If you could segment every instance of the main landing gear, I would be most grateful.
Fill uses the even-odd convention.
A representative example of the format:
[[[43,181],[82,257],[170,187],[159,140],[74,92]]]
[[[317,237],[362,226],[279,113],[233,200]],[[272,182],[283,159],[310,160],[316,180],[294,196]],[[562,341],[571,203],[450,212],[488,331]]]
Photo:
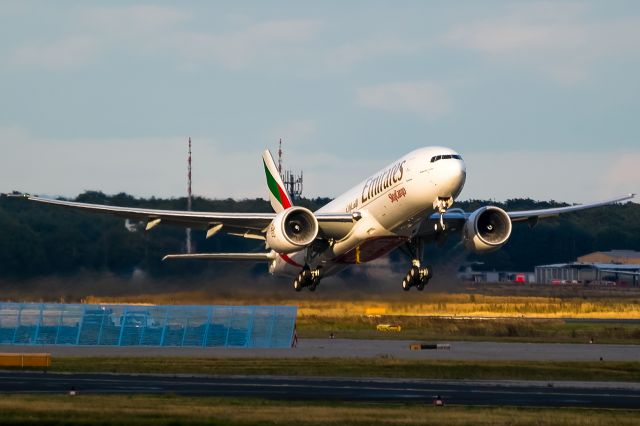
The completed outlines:
[[[421,267],[419,261],[415,260],[414,259],[412,267],[403,279],[402,284],[402,289],[405,291],[409,291],[411,287],[416,287],[418,291],[423,291],[432,276],[431,267]]]
[[[419,291],[423,291],[425,286],[427,285],[432,276],[432,271],[430,266],[423,266],[421,265],[423,254],[423,241],[417,237],[407,242],[405,246],[406,251],[412,257],[412,267],[403,279],[402,284],[402,289],[405,291],[409,291],[411,287],[415,287]]]
[[[319,268],[311,270],[308,265],[305,265],[302,270],[294,280],[293,285],[295,291],[299,292],[306,286],[311,292],[315,291],[320,281],[320,270]]]

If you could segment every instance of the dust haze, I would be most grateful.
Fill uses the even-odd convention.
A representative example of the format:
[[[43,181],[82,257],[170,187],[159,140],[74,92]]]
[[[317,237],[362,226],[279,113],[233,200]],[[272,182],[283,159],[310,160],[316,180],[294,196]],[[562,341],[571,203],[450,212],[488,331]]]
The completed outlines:
[[[300,292],[295,292],[292,287],[292,278],[270,276],[266,273],[257,272],[251,264],[232,264],[219,270],[214,267],[199,275],[157,279],[148,276],[140,271],[125,277],[107,273],[82,273],[67,277],[51,276],[23,281],[0,281],[1,300],[17,302],[68,303],[91,302],[92,297],[107,301],[111,298],[120,302],[130,301],[134,303],[201,304],[232,302],[237,303],[275,303],[279,300],[391,300],[405,300],[414,301],[428,297],[429,293],[457,292],[464,291],[464,286],[456,278],[457,262],[452,261],[434,266],[435,275],[422,293],[414,289],[407,293],[401,290],[401,281],[409,265],[392,263],[387,257],[364,265],[353,265],[337,275],[324,278],[315,293],[304,289]]]

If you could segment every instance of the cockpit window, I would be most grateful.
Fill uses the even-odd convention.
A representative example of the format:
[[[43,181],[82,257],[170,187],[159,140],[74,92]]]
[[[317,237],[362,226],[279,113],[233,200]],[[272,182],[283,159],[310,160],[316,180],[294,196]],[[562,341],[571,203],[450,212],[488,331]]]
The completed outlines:
[[[456,154],[452,154],[450,155],[441,155],[433,156],[430,161],[432,163],[436,162],[442,159],[453,159],[462,160],[461,156]]]

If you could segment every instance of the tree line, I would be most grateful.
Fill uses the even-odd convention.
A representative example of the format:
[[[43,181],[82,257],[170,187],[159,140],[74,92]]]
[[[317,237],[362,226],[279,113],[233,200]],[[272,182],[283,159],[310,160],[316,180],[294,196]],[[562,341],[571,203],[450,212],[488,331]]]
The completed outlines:
[[[204,262],[161,262],[165,254],[183,252],[185,248],[185,231],[181,227],[159,226],[148,232],[144,231],[144,223],[126,222],[120,218],[53,206],[49,206],[14,198],[2,198],[0,202],[0,279],[26,279],[50,275],[68,276],[84,272],[107,272],[126,277],[138,270],[157,278],[169,278],[173,276],[196,276],[214,268],[225,269],[227,264]],[[471,261],[483,262],[485,269],[496,270],[529,271],[536,265],[572,261],[578,256],[595,251],[617,249],[640,250],[640,204],[629,204],[604,207],[543,220],[532,230],[527,224],[514,224],[512,236],[507,244],[501,250],[484,255],[463,252],[458,235],[452,235],[447,241],[427,247],[426,253],[431,263],[446,262],[453,254]],[[74,201],[132,207],[144,207],[158,209],[185,210],[186,198],[137,198],[127,194],[108,195],[97,191],[89,191],[77,196]],[[193,240],[198,252],[240,252],[264,250],[264,243],[221,234],[205,240],[205,230],[193,230]],[[211,199],[196,197],[193,201],[193,210],[229,212],[271,212],[270,203],[263,199]],[[495,205],[510,210],[535,209],[567,205],[555,202],[540,202],[527,199],[515,199],[500,203],[484,200],[458,201],[455,206],[469,211],[487,204]],[[329,198],[299,199],[298,204],[313,210],[329,202]],[[404,269],[408,262],[398,251],[391,255],[392,264]],[[265,264],[252,267],[255,273],[265,272]]]

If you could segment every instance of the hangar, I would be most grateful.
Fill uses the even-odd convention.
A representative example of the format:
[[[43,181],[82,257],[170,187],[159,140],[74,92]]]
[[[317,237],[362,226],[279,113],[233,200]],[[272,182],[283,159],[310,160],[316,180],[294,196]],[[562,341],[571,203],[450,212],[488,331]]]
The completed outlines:
[[[144,305],[76,304],[0,303],[0,344],[21,345],[92,345],[115,346],[159,346],[287,348],[291,346],[297,313],[297,306],[197,306],[169,305],[156,306]]]
[[[558,284],[577,283],[584,284],[621,285],[638,286],[640,275],[640,264],[595,263],[589,263],[574,262],[570,263],[565,263],[535,266],[536,283]]]

